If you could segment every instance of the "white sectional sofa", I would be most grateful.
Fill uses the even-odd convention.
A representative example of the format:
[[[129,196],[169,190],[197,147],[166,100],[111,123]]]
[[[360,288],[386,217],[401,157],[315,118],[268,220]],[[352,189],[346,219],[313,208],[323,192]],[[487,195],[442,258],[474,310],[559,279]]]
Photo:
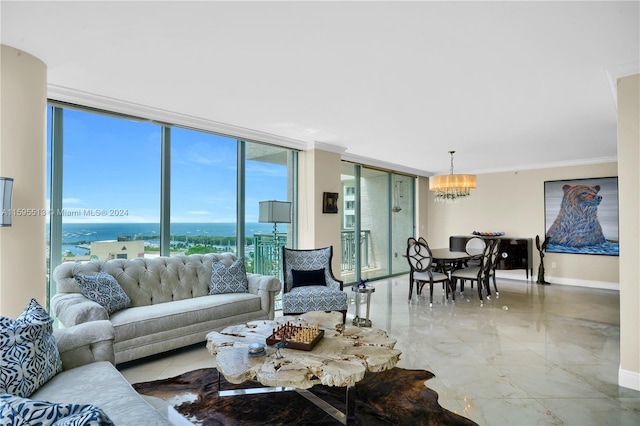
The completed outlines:
[[[219,270],[221,264],[229,267],[237,260],[235,254],[216,254],[108,260],[109,261],[71,262],[64,263],[55,268],[53,276],[58,289],[51,301],[51,310],[64,328],[94,321],[109,320],[114,332],[115,363],[119,364],[177,348],[205,341],[208,332],[247,321],[274,318],[275,297],[281,290],[281,283],[277,278],[256,274],[247,273],[248,289],[244,292],[209,295],[213,265]],[[109,314],[104,306],[84,296],[75,278],[78,274],[88,276],[94,275],[104,271],[112,276],[130,299],[130,307],[118,310]]]
[[[57,403],[91,404],[103,410],[117,426],[139,425],[156,426],[172,425],[165,412],[158,411],[154,405],[137,393],[114,366],[113,337],[113,328],[108,321],[103,320],[82,324],[66,329],[59,329],[54,332],[62,362],[63,370],[48,381],[29,397],[33,400]]]

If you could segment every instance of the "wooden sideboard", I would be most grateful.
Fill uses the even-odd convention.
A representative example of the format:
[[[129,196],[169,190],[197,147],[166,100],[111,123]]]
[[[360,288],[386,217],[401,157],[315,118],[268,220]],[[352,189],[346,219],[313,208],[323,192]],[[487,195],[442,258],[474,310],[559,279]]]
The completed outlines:
[[[487,236],[465,235],[463,236],[450,236],[449,245],[450,250],[457,251],[465,251],[465,247],[468,240],[472,238],[477,237],[484,239],[500,239],[500,246],[499,250],[500,256],[497,269],[506,270],[525,269],[527,279],[529,279],[529,272],[533,278],[533,238],[516,238],[505,236]]]

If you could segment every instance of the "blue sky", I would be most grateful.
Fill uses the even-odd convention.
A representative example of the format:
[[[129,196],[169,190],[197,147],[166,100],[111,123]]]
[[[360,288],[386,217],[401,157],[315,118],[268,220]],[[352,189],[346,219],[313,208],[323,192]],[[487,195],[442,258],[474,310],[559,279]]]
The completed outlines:
[[[64,109],[63,196],[64,222],[159,222],[160,204],[161,126],[153,123],[131,121],[94,113]],[[179,128],[172,128],[171,174],[172,184],[171,214],[172,222],[236,222],[236,199],[237,141],[231,138]],[[287,167],[250,160],[247,164],[246,189],[246,222],[258,222],[258,201],[273,199],[287,200]]]

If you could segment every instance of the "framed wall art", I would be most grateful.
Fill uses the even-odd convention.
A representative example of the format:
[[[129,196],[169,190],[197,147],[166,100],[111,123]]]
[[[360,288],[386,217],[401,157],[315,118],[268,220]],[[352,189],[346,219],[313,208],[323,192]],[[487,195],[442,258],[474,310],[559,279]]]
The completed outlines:
[[[331,192],[323,192],[323,213],[338,213],[338,198],[339,194]]]
[[[547,242],[546,252],[604,255],[619,256],[619,228],[618,177],[605,177],[583,179],[548,181],[544,181],[545,219],[545,234]]]

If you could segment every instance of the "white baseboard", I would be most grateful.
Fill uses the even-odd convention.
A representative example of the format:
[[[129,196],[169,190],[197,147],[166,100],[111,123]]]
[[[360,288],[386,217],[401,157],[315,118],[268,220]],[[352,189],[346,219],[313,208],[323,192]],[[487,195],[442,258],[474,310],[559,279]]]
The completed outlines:
[[[620,367],[618,377],[618,382],[619,386],[635,390],[640,392],[640,373],[621,369]]]
[[[591,288],[620,291],[619,283],[585,280],[570,278],[557,277],[549,276],[545,276],[545,280],[551,284],[555,284],[577,286]],[[527,281],[535,283],[538,277],[529,275],[529,279],[527,280],[525,270],[497,270],[496,274],[498,278]]]

